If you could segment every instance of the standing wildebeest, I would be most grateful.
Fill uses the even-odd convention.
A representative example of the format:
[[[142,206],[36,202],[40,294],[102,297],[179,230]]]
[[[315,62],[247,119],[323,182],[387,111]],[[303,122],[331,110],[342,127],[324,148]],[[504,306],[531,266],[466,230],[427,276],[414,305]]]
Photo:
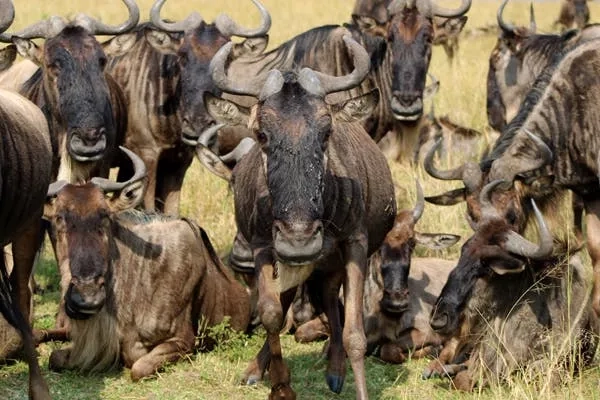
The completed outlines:
[[[416,4],[399,0],[389,5],[389,18],[383,23],[377,23],[372,17],[354,15],[354,23],[343,27],[332,25],[312,29],[299,35],[273,50],[255,57],[240,57],[232,59],[227,73],[232,77],[246,80],[273,68],[287,70],[310,67],[332,75],[347,74],[352,67],[351,58],[347,53],[341,37],[350,34],[366,47],[372,62],[368,80],[353,91],[330,96],[329,101],[335,102],[369,92],[374,85],[380,90],[380,101],[371,115],[365,120],[364,125],[370,136],[379,142],[388,132],[392,132],[382,144],[389,158],[413,160],[418,139],[419,120],[422,116],[426,77],[430,59],[433,32],[432,21],[433,16],[456,17],[467,12],[471,4],[470,0],[464,0],[456,10],[448,10],[424,0]],[[201,161],[214,171],[210,163],[201,157]],[[252,104],[245,101],[243,105],[248,108]],[[235,101],[242,102],[236,96]]]
[[[121,142],[125,132],[127,121],[125,100],[118,85],[104,70],[107,58],[93,34],[118,34],[133,28],[139,19],[139,10],[133,0],[123,0],[128,9],[128,20],[119,26],[110,26],[83,14],[78,14],[71,23],[57,16],[36,23],[16,33],[0,35],[0,41],[14,43],[19,53],[41,67],[18,91],[40,107],[46,117],[50,131],[53,154],[52,177],[74,183],[83,182],[93,176],[108,176],[109,168],[117,155],[117,144]],[[13,252],[16,272],[24,270],[21,264],[32,264],[42,239],[41,219],[13,242]],[[19,299],[24,310],[29,301],[29,288],[21,287],[17,291],[23,295]],[[46,38],[43,46],[39,47],[33,42],[32,38]],[[14,278],[18,282],[26,283],[26,280]]]
[[[270,27],[270,17],[267,11],[257,0],[252,0],[260,11],[262,19],[261,26],[256,29],[244,29],[225,15],[218,16],[213,24],[207,24],[196,12],[181,22],[165,22],[160,17],[160,12],[165,0],[157,0],[151,10],[152,23],[140,25],[134,32],[115,37],[103,45],[110,58],[107,69],[122,87],[127,99],[129,118],[128,130],[124,144],[143,159],[148,169],[148,184],[143,207],[148,211],[157,208],[168,214],[178,215],[180,192],[185,173],[192,161],[194,149],[186,144],[186,140],[197,140],[205,130],[215,131],[219,128],[207,113],[203,103],[203,95],[206,91],[220,96],[220,92],[214,85],[208,74],[208,65],[217,50],[234,36],[252,38],[265,35]],[[236,44],[236,53],[246,50],[247,43]]]
[[[326,94],[350,89],[358,85],[369,72],[369,57],[362,46],[347,36],[344,40],[353,56],[355,68],[348,76],[335,77],[306,68],[297,73],[272,70],[249,81],[228,78],[224,70],[233,44],[226,44],[211,61],[212,77],[219,88],[225,92],[259,98],[249,114],[232,102],[214,97],[206,98],[209,112],[220,120],[240,124],[245,123],[254,133],[258,143],[236,166],[232,180],[238,231],[249,244],[253,255],[258,285],[258,306],[260,318],[267,331],[267,341],[246,372],[248,382],[261,378],[266,367],[270,364],[271,399],[296,398],[290,386],[290,373],[282,358],[279,334],[287,310],[296,292],[295,288],[313,274],[319,274],[323,279],[312,279],[322,296],[323,305],[332,329],[327,380],[329,387],[336,393],[341,392],[345,375],[346,354],[353,368],[358,399],[367,398],[364,364],[366,345],[362,316],[363,285],[368,255],[377,249],[393,223],[396,209],[391,173],[384,157],[357,121],[369,115],[377,99],[376,91],[331,107],[324,101]],[[345,302],[343,335],[338,306],[338,293],[343,281]]]
[[[42,188],[50,182],[52,156],[49,131],[45,118],[41,112],[35,105],[16,93],[0,90],[0,248],[15,240],[31,224],[40,219],[43,207]],[[22,301],[23,294],[18,291],[24,288],[28,291],[27,285],[31,274],[33,263],[14,265],[10,279],[7,270],[5,255],[0,255],[0,312],[7,321],[20,332],[23,339],[24,351],[29,368],[29,396],[35,400],[50,400],[49,392],[38,365],[34,342],[29,319],[29,298],[26,303]],[[14,9],[11,0],[0,0],[0,33],[6,30],[14,18]]]
[[[51,222],[57,238],[56,248],[67,314],[71,319],[71,348],[52,352],[49,365],[53,370],[76,369],[83,371],[104,371],[122,362],[131,370],[131,378],[135,381],[153,374],[166,363],[175,361],[193,350],[200,320],[205,328],[219,323],[229,316],[232,329],[245,330],[249,319],[249,298],[245,288],[236,281],[217,256],[204,230],[189,220],[129,211],[142,200],[145,169],[143,161],[133,153],[123,148],[132,161],[134,174],[130,180],[120,183],[101,178],[92,178],[91,183],[73,185],[61,180],[49,186],[44,216]]]
[[[559,26],[562,31],[572,28],[574,25],[581,30],[588,22],[590,17],[590,12],[587,3],[588,0],[563,0],[563,1],[558,18],[554,23],[555,27]]]
[[[465,370],[455,375],[454,387],[470,391],[480,377],[487,383],[496,383],[507,378],[515,371],[526,371],[547,376],[547,372],[569,371],[569,367],[563,363],[568,360],[575,369],[592,361],[597,347],[598,320],[591,307],[589,289],[591,282],[590,275],[579,258],[563,251],[553,257],[553,239],[539,210],[532,204],[538,225],[540,241],[539,245],[529,242],[510,227],[490,202],[488,195],[502,181],[494,181],[487,185],[481,192],[482,217],[472,237],[463,245],[457,266],[450,274],[431,315],[431,326],[441,334],[459,336],[458,350],[463,344],[471,347]]]

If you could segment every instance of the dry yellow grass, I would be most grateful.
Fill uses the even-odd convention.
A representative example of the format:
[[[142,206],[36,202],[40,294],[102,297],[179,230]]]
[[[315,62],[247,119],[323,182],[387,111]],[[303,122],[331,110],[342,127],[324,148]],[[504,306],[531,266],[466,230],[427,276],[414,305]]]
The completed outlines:
[[[195,356],[167,370],[156,379],[136,384],[129,382],[128,372],[88,377],[68,373],[56,374],[47,371],[47,355],[57,345],[41,346],[41,359],[55,399],[264,399],[268,393],[267,385],[250,388],[237,386],[237,378],[261,344],[261,336],[241,340],[234,346],[215,353]],[[463,39],[454,65],[450,65],[441,49],[435,48],[430,71],[441,81],[441,88],[434,100],[438,115],[446,114],[459,123],[481,130],[486,127],[485,104],[485,82],[488,65],[488,57],[496,39],[490,35]],[[373,398],[443,398],[538,399],[540,394],[516,379],[509,387],[465,395],[448,391],[446,383],[421,381],[420,374],[425,362],[411,362],[404,366],[385,366],[372,359],[367,361],[369,392]],[[219,252],[223,255],[229,250],[234,233],[232,198],[225,183],[211,175],[195,161],[187,175],[183,190],[182,213],[198,221],[206,229]],[[344,23],[350,19],[354,0],[307,0],[303,1],[263,0],[273,17],[270,43],[272,47],[303,31],[319,25]],[[323,379],[324,361],[319,357],[320,345],[296,345],[290,337],[283,337],[284,355],[289,361],[292,369],[293,385],[301,398],[354,398],[353,380],[350,371],[342,395],[336,396],[329,392]],[[71,16],[78,12],[86,12],[113,24],[122,20],[125,7],[117,0],[96,1],[88,0],[15,0],[17,18],[12,29],[18,29],[41,18],[57,14]],[[179,20],[197,9],[206,20],[212,21],[218,13],[225,12],[243,24],[252,25],[258,23],[258,13],[249,0],[202,0],[187,2],[171,0],[165,7],[164,16]],[[399,207],[411,207],[415,197],[415,178],[421,179],[426,195],[439,193],[458,185],[430,179],[420,168],[416,170],[394,163],[392,169],[398,192]],[[428,205],[418,227],[422,232],[451,232],[467,237],[471,232],[464,220],[464,205],[445,208]],[[22,362],[14,366],[0,368],[0,399],[26,399],[26,368]],[[596,369],[576,378],[571,384],[544,395],[550,398],[600,398]],[[473,0],[466,29],[494,23],[499,1]],[[559,7],[559,2],[542,2],[535,4],[539,30],[549,32]],[[38,300],[37,309],[38,324],[51,325],[57,299],[55,294]],[[507,6],[506,19],[519,24],[528,24],[528,1],[518,1]],[[143,20],[147,19],[152,0],[139,0]],[[592,20],[600,19],[600,4],[591,2]],[[436,256],[455,257],[458,251],[456,247]],[[563,207],[564,227],[570,223],[568,209]],[[447,6],[458,4],[458,0],[442,1]],[[460,162],[460,157],[454,157],[453,164]],[[44,268],[52,269],[51,261]]]

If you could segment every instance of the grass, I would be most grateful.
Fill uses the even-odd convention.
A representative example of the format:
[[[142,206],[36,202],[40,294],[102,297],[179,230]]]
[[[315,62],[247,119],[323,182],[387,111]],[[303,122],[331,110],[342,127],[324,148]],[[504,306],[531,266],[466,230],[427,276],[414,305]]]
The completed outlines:
[[[246,388],[238,384],[239,376],[260,347],[264,336],[259,334],[249,338],[238,337],[210,353],[193,355],[160,373],[157,378],[133,384],[127,371],[89,376],[67,373],[56,374],[47,370],[48,356],[59,344],[40,345],[40,361],[54,399],[69,399],[264,399],[269,393],[268,383]],[[434,100],[438,115],[446,114],[459,123],[483,131],[486,127],[485,102],[485,84],[489,55],[496,40],[494,36],[463,38],[454,66],[448,63],[442,49],[435,47],[430,70],[441,82],[441,88]],[[482,390],[471,394],[457,393],[449,389],[447,381],[422,381],[420,376],[427,360],[414,360],[399,366],[386,365],[370,357],[366,362],[368,389],[372,398],[396,399],[413,398],[442,399],[504,399],[508,398],[537,399],[539,395],[534,388],[517,379],[504,387]],[[207,172],[195,161],[188,173],[183,187],[182,214],[196,220],[206,229],[219,253],[223,255],[229,251],[234,233],[232,197],[225,183]],[[341,23],[349,21],[353,0],[306,0],[302,2],[291,2],[280,0],[263,0],[273,17],[270,43],[272,47],[309,28],[330,23]],[[329,392],[324,381],[325,362],[320,354],[322,343],[297,345],[290,336],[282,336],[285,357],[292,371],[292,384],[300,399],[349,399],[355,396],[352,373],[349,367],[344,389],[339,396]],[[82,10],[111,23],[120,22],[125,8],[116,0],[101,2],[89,0],[50,0],[16,1],[16,20],[12,29],[18,29],[41,18],[56,14],[71,16]],[[218,13],[225,12],[243,24],[257,24],[258,14],[249,0],[197,1],[165,5],[164,15],[179,20],[195,9],[211,22]],[[59,299],[57,269],[48,251],[37,267],[37,283],[41,289],[35,297],[35,326],[52,327]],[[457,187],[455,183],[440,182],[428,177],[421,168],[414,170],[402,165],[392,164],[392,170],[396,185],[399,208],[412,207],[415,196],[415,178],[420,178],[427,196]],[[468,237],[470,230],[464,218],[464,204],[447,208],[428,205],[417,229],[426,232],[449,232]],[[594,367],[546,396],[552,399],[599,399],[598,367]],[[27,368],[23,362],[0,367],[0,399],[27,399]],[[499,1],[474,0],[466,30],[494,23]],[[558,14],[559,2],[541,2],[536,5],[538,26],[541,31],[550,31],[552,21]],[[528,25],[528,2],[518,1],[507,6],[506,20]],[[419,255],[453,258],[458,255],[459,245],[440,253],[417,249]],[[139,0],[142,18],[146,20],[152,0]],[[562,207],[562,225],[568,228],[570,221],[568,207]],[[600,15],[600,3],[590,2],[592,19]],[[458,4],[458,0],[441,2],[449,7]],[[460,160],[450,160],[455,165]]]

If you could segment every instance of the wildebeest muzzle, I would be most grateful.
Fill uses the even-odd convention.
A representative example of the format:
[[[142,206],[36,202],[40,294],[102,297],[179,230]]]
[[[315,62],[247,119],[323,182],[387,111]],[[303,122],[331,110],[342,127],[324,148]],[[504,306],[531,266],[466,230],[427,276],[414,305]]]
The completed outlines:
[[[285,264],[292,265],[304,265],[309,264],[317,260],[321,253],[323,246],[323,224],[319,221],[296,223],[291,224],[278,220],[273,223],[274,252],[278,260]]]
[[[104,305],[106,297],[106,293],[104,287],[104,277],[82,280],[73,278],[65,295],[65,308],[67,315],[71,318],[80,320],[89,318],[97,313]]]

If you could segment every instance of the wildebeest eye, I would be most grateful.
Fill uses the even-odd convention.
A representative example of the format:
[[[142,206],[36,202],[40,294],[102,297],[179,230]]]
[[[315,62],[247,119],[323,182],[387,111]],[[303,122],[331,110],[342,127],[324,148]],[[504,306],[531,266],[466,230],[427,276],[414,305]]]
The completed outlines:
[[[262,145],[266,144],[266,143],[268,139],[265,133],[264,132],[259,130],[259,131],[256,132],[256,137],[259,143]]]

